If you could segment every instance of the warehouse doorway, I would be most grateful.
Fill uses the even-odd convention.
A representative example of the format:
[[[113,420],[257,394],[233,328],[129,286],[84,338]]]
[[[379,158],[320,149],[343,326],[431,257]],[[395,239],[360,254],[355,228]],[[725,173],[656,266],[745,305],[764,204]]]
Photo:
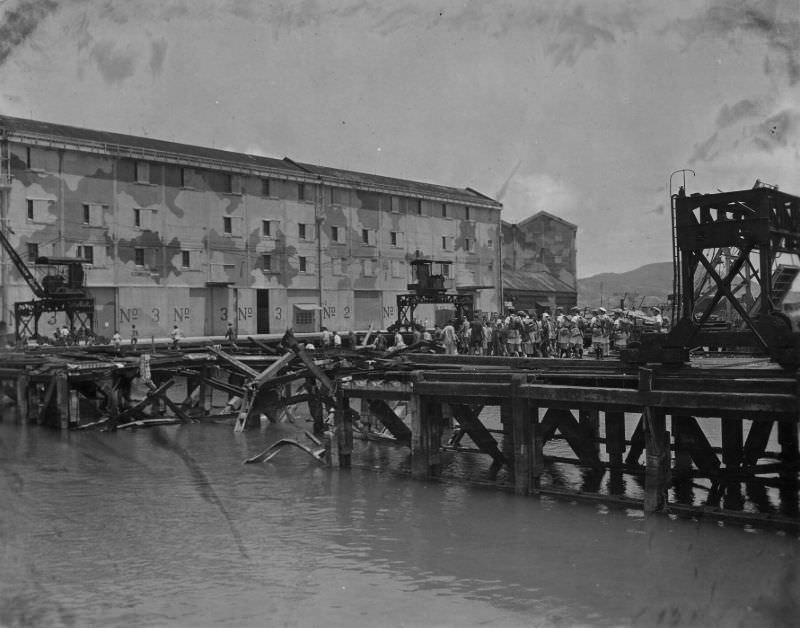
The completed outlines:
[[[269,294],[269,290],[265,289],[256,289],[256,333],[261,334],[266,334],[270,333],[270,327]]]

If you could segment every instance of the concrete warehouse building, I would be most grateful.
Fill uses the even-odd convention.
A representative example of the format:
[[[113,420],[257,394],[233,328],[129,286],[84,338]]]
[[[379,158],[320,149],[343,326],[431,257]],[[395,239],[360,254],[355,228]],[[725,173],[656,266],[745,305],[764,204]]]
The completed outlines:
[[[519,309],[554,312],[559,305],[566,310],[577,304],[576,247],[577,226],[545,211],[541,211],[515,224],[502,221],[503,247],[503,287],[504,301]]]
[[[396,320],[396,294],[407,292],[411,260],[421,257],[450,261],[452,289],[474,293],[476,309],[486,312],[500,311],[501,259],[501,204],[475,191],[398,179],[152,139],[0,116],[0,224],[15,250],[31,265],[38,256],[82,258],[88,288],[95,301],[95,332],[108,337],[118,328],[125,338],[135,323],[142,337],[165,336],[176,323],[187,336],[223,334],[228,322],[234,322],[240,334],[279,333],[292,326],[296,331],[315,331],[321,324],[333,329],[384,328]],[[31,300],[31,291],[4,250],[0,254],[0,319],[12,322],[14,302]],[[40,333],[46,334],[64,323],[62,314],[41,318]],[[417,316],[435,320],[432,304],[418,308]]]

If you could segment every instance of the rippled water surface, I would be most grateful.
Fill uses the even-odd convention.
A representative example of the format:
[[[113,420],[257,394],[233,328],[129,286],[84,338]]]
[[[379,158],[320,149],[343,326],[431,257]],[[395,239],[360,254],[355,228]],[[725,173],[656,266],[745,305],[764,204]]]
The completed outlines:
[[[242,461],[272,442],[306,427],[280,424],[238,435],[227,425],[195,425],[113,433],[65,433],[12,422],[0,421],[0,625],[143,626],[573,626],[663,625],[668,626],[795,626],[800,616],[799,540],[781,534],[657,517],[646,520],[638,513],[579,503],[530,498],[452,481],[425,483],[374,469],[390,461],[397,470],[407,466],[408,450],[372,443],[357,443],[360,465],[348,472],[320,468],[299,450],[283,451],[266,465],[242,465]]]

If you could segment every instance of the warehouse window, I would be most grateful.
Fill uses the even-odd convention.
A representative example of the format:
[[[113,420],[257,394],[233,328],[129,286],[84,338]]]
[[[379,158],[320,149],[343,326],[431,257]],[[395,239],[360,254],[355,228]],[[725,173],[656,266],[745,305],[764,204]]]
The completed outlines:
[[[298,258],[298,262],[299,272],[303,273],[307,272],[307,258],[304,256],[299,256]]]
[[[226,173],[221,174],[222,188],[223,193],[240,195],[242,192],[242,176]]]
[[[331,238],[332,242],[337,243],[345,243],[345,229],[339,226],[331,226]]]
[[[464,247],[465,251],[470,252],[474,252],[474,241],[470,238],[465,238],[464,241]]]
[[[137,227],[141,227],[142,225],[141,213],[141,209],[133,209],[134,217],[134,226]]]
[[[422,200],[417,198],[416,203],[416,208],[418,216],[423,214],[423,207]]]
[[[303,223],[299,223],[298,226],[298,233],[299,239],[304,240],[308,239],[307,238],[307,225]]]
[[[441,206],[441,216],[444,218],[448,217],[447,216],[447,207],[446,203],[442,203]]]
[[[265,178],[261,180],[261,185],[262,191],[261,189],[262,196],[269,197],[271,194],[270,183],[270,179]]]
[[[272,272],[272,259],[270,254],[263,254],[262,257],[262,268],[263,272]]]
[[[298,183],[298,200],[302,201],[306,200],[306,187],[304,183]]]
[[[193,177],[194,177],[194,169],[182,167],[180,170],[180,185],[183,189],[189,187]]]
[[[465,208],[465,220],[470,220],[470,208],[471,207],[467,206]]]
[[[88,204],[83,204],[82,209],[83,207],[83,224],[91,224],[91,206]]]
[[[271,221],[267,220],[263,220],[262,223],[262,236],[265,237],[271,237],[272,235]]]
[[[442,250],[448,250],[448,242],[449,238],[446,236],[442,236],[441,239],[441,246]]]
[[[135,265],[143,268],[144,264],[144,248],[134,248]]]
[[[83,260],[88,264],[93,264],[94,260],[94,256],[93,247],[87,245],[77,246],[77,252],[76,257]]]
[[[492,249],[494,248],[492,239],[488,239],[490,240],[487,240],[487,248]]]
[[[392,277],[397,278],[405,276],[405,268],[403,260],[391,260],[391,265]]]
[[[376,276],[376,260],[372,259],[362,259],[362,275],[365,277],[372,277]]]
[[[224,217],[223,218],[223,232],[226,234],[232,234],[232,218],[227,216],[226,216]]]
[[[190,268],[191,264],[190,263],[190,251],[184,250],[181,252],[182,258],[182,267],[185,268]]]
[[[34,220],[34,200],[32,199],[27,199],[27,218],[30,220]]]
[[[296,326],[307,325],[314,325],[314,316],[315,312],[311,309],[302,309],[298,307],[294,307],[294,323]]]
[[[146,162],[137,161],[135,164],[135,181],[139,183],[150,183],[150,164]]]
[[[39,256],[39,247],[38,243],[27,243],[27,256],[29,262],[34,263]]]

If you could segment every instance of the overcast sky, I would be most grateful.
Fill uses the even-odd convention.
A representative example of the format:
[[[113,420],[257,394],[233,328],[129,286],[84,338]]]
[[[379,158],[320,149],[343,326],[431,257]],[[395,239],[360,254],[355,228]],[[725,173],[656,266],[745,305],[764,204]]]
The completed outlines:
[[[670,258],[668,182],[671,171],[691,167],[686,184],[690,193],[750,188],[757,178],[800,195],[800,0],[655,2],[586,0],[581,2],[386,0],[0,0],[0,113],[247,152],[479,190],[504,202],[504,219],[515,222],[543,209],[578,225],[578,273],[581,277],[607,271],[623,271]],[[673,191],[677,191],[683,175],[674,176]]]

